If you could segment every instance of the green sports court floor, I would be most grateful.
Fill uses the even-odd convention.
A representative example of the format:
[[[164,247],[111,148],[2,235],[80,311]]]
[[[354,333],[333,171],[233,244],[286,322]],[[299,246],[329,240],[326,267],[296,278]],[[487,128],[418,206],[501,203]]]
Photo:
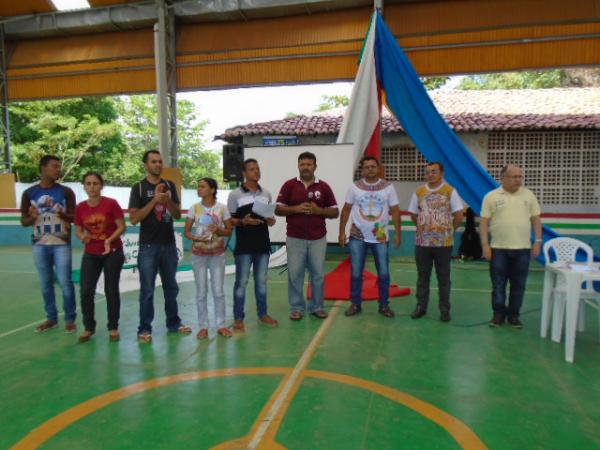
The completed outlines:
[[[326,302],[331,316],[325,322],[308,317],[299,322],[288,321],[286,273],[274,268],[269,274],[269,308],[281,325],[274,329],[257,324],[250,282],[247,306],[247,331],[230,339],[212,336],[204,342],[194,339],[197,329],[193,282],[180,283],[180,316],[195,329],[191,337],[165,334],[162,292],[157,288],[153,344],[141,345],[136,342],[137,292],[124,293],[121,314],[122,341],[110,344],[104,324],[106,316],[103,296],[97,296],[98,331],[90,343],[77,344],[77,335],[66,335],[61,328],[38,335],[32,330],[44,318],[38,280],[29,247],[1,247],[0,252],[0,448],[99,449],[184,449],[233,448],[350,450],[357,449],[600,449],[600,340],[597,315],[590,308],[585,331],[577,334],[575,364],[564,362],[564,346],[539,337],[542,267],[533,264],[523,311],[524,330],[490,329],[489,281],[486,263],[453,263],[453,321],[447,324],[439,322],[435,298],[425,319],[413,320],[408,316],[415,304],[413,295],[391,301],[398,317],[391,320],[377,314],[376,303],[367,302],[361,315],[349,318],[342,315],[347,303]],[[392,260],[392,282],[413,288],[416,277],[414,262],[409,259]],[[233,278],[229,275],[225,280],[230,315]],[[343,255],[332,255],[327,267],[333,269]],[[80,254],[75,255],[74,268],[79,264]]]

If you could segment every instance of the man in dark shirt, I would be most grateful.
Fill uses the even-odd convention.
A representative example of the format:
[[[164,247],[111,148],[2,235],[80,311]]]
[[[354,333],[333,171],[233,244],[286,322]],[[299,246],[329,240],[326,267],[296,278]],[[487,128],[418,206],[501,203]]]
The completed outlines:
[[[260,322],[273,327],[277,326],[278,322],[267,314],[267,277],[268,265],[271,248],[268,227],[275,224],[275,217],[262,217],[252,212],[255,202],[271,203],[271,193],[258,184],[261,175],[258,163],[255,159],[247,159],[243,164],[243,171],[245,182],[237,189],[231,192],[228,199],[228,207],[236,233],[235,259],[236,267],[236,274],[234,288],[234,330],[245,331],[244,322],[245,314],[244,310],[246,289],[250,272],[250,266],[253,265],[254,281],[254,289],[258,316]]]
[[[305,272],[308,267],[312,287],[312,298],[308,310],[313,316],[323,319],[328,317],[324,309],[324,270],[326,250],[327,245],[325,219],[335,219],[339,213],[334,195],[329,185],[315,177],[316,157],[313,153],[306,152],[299,154],[298,161],[299,177],[288,180],[282,187],[278,196],[276,214],[287,218],[287,235],[286,242],[288,265],[288,298],[291,310],[290,320],[301,320],[306,310],[306,303],[303,296],[303,289]]]
[[[70,333],[76,332],[76,308],[74,288],[72,280],[71,224],[74,220],[75,202],[75,194],[71,189],[55,182],[60,178],[62,166],[61,161],[58,157],[51,155],[44,155],[40,161],[41,179],[39,183],[29,188],[23,192],[21,203],[21,224],[26,227],[33,226],[33,232],[32,236],[34,261],[40,277],[47,320],[36,328],[36,332],[44,332],[58,326],[58,314],[56,306],[54,284],[54,272],[57,276],[63,293],[63,307],[65,315],[65,332]]]
[[[141,223],[139,240],[138,263],[140,278],[140,322],[138,330],[138,340],[142,343],[149,343],[152,339],[152,323],[154,316],[154,307],[153,300],[156,276],[158,272],[161,278],[165,302],[166,325],[170,333],[190,334],[192,329],[183,325],[178,315],[177,297],[179,290],[176,278],[176,272],[178,259],[172,218],[179,219],[181,215],[180,203],[175,185],[171,182],[162,178],[162,157],[158,151],[150,150],[144,154],[143,161],[147,175],[145,179],[134,185],[131,191],[129,203],[130,222],[134,225]]]

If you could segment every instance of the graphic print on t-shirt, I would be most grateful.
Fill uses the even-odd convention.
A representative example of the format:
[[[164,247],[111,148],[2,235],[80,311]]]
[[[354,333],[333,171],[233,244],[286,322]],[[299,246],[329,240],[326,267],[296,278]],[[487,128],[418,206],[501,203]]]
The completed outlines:
[[[224,221],[229,219],[230,215],[225,205],[217,203],[210,207],[205,207],[201,202],[192,206],[188,212],[188,218],[193,220],[193,235],[201,240],[192,242],[192,253],[206,256],[223,254],[225,250],[224,238],[210,231],[208,227],[214,224],[217,228],[221,228]]]
[[[83,225],[85,229],[89,232],[91,239],[104,241],[108,238],[107,229],[107,217],[103,214],[94,213],[84,218]]]
[[[366,222],[372,222],[373,224],[372,232],[376,239],[381,242],[386,242],[387,240],[386,227],[382,220],[387,204],[383,198],[376,193],[367,193],[358,199],[357,204],[360,216]]]
[[[171,221],[171,215],[168,209],[166,204],[157,203],[154,208],[154,213],[158,221],[167,223]],[[153,198],[155,194],[160,193],[166,193],[170,191],[167,185],[163,183],[159,183],[154,190],[147,190],[147,198]]]
[[[452,227],[452,213],[450,209],[450,203],[447,195],[440,193],[432,192],[421,200],[420,205],[421,210],[418,216],[418,221],[417,225],[421,227],[421,231],[417,244],[424,246],[442,246],[447,245],[451,240],[453,230]]]
[[[47,244],[63,244],[69,240],[70,230],[70,224],[62,220],[57,213],[67,211],[67,201],[62,187],[58,186],[49,189],[35,188],[29,192],[30,204],[38,210],[39,214],[34,224],[33,231],[33,239],[34,243]]]

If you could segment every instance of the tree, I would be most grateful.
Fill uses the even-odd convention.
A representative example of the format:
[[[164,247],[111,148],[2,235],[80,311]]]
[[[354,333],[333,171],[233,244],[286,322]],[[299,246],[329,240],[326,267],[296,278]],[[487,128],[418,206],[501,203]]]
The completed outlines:
[[[345,107],[349,105],[349,97],[345,95],[323,95],[321,98],[321,102],[318,106],[315,112],[322,112],[331,110],[340,107]]]
[[[137,95],[128,97],[117,98],[117,107],[122,125],[122,132],[128,147],[128,156],[122,168],[118,168],[130,181],[143,178],[142,156],[145,151],[159,148],[159,137],[157,121],[158,113],[158,108],[155,95]],[[203,136],[207,121],[198,121],[194,104],[187,100],[179,100],[177,104],[177,114],[178,164],[182,172],[185,187],[195,187],[198,179],[207,176],[220,180],[221,176],[220,163],[220,154],[205,148]]]
[[[29,182],[39,178],[38,160],[45,154],[53,154],[62,158],[64,167],[63,179],[67,181],[79,181],[84,173],[92,168],[102,173],[106,171],[124,151],[125,145],[120,135],[116,112],[110,99],[95,97],[84,99],[55,100],[43,102],[21,102],[11,104],[9,109],[11,124],[12,145],[14,160],[14,169],[19,180]]]
[[[205,120],[199,121],[196,115],[195,106],[191,101],[186,100],[182,100],[177,103],[178,129],[177,127],[179,148],[178,149],[178,163],[181,169],[186,187],[197,188],[197,182],[200,178],[207,177],[215,178],[217,181],[221,181],[222,177],[221,162],[221,154],[206,148],[203,139],[205,128],[208,122]]]
[[[154,95],[139,95],[129,97],[96,97],[46,101],[14,103],[10,105],[11,132],[13,141],[14,168],[19,180],[26,182],[34,181],[39,175],[38,163],[43,154],[54,154],[64,159],[63,181],[79,181],[84,173],[90,170],[99,171],[107,184],[127,187],[145,176],[141,158],[145,151],[158,148],[157,104]],[[178,126],[179,162],[186,187],[194,187],[198,178],[206,176],[220,179],[220,154],[204,148],[203,134],[207,121],[198,121],[193,103],[181,100],[178,104]]]
[[[585,69],[582,68],[578,69],[560,69],[514,72],[485,74],[468,76],[463,79],[457,88],[467,90],[482,89],[537,89],[544,88],[600,86],[600,69],[596,68]]]
[[[422,77],[421,80],[427,90],[434,90],[439,88],[443,86],[450,79],[451,78],[447,76],[444,76],[440,77]]]

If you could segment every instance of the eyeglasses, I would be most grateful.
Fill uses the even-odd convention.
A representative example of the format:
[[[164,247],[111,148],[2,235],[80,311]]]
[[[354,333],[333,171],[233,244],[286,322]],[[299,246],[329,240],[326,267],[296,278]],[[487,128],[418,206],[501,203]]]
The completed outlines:
[[[436,174],[440,173],[440,170],[427,170],[426,169],[425,174],[429,175],[430,174]]]

